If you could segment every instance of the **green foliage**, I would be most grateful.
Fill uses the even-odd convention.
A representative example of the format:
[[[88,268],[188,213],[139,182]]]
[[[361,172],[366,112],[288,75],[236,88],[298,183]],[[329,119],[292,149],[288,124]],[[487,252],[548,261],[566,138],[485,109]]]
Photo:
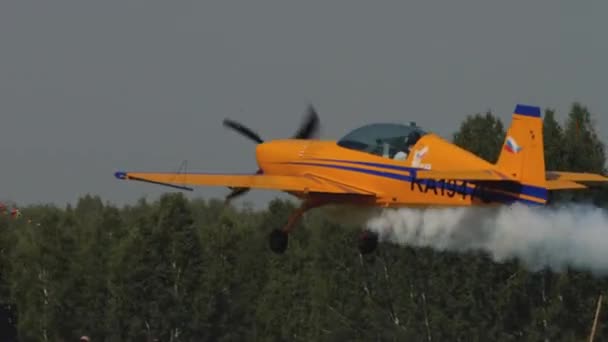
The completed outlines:
[[[453,136],[453,141],[456,145],[464,148],[472,152],[478,156],[492,163],[497,161],[501,148],[505,139],[505,129],[501,120],[493,115],[489,110],[483,115],[479,113],[474,115],[469,115],[461,125],[459,130]]]
[[[606,163],[605,148],[602,142],[601,142],[595,129],[595,124],[592,119],[592,115],[587,108],[579,103],[574,103],[571,108],[565,126],[564,142],[566,153],[566,165],[571,171],[584,172],[604,172]]]
[[[142,201],[122,208],[103,203],[99,197],[86,195],[72,208],[33,206],[23,210],[41,226],[0,219],[0,300],[16,304],[18,311],[18,328],[21,341],[73,341],[85,333],[95,341],[207,341],[259,340],[268,341],[574,341],[587,340],[599,294],[607,295],[608,280],[595,278],[584,272],[528,272],[515,262],[495,263],[481,253],[455,254],[427,249],[382,245],[375,255],[362,257],[355,248],[359,231],[355,209],[318,208],[305,216],[290,238],[287,254],[276,256],[268,248],[267,233],[284,224],[296,204],[276,199],[263,211],[225,207],[220,200],[188,200],[180,194],[170,193],[153,202]],[[599,172],[605,165],[604,145],[598,139],[589,110],[579,104],[574,104],[564,125],[559,124],[552,109],[544,113],[547,169]],[[495,161],[504,139],[504,125],[489,112],[468,117],[454,136],[456,143],[491,161]],[[562,200],[597,200],[608,197],[604,190],[590,195],[564,196]],[[608,327],[603,310],[596,337],[599,341],[608,339]]]
[[[555,111],[550,109],[546,109],[543,120],[543,132],[544,140],[543,142],[545,150],[545,165],[547,170],[565,170],[565,168],[568,164],[566,153],[567,153],[564,137],[564,131],[560,124],[557,121],[555,117]]]

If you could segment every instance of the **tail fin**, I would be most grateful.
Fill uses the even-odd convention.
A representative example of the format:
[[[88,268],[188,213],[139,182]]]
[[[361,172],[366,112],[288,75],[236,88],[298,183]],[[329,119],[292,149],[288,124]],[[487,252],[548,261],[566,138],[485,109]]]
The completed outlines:
[[[540,188],[541,192],[546,193],[546,180],[544,154],[543,131],[543,122],[541,116],[541,111],[539,107],[518,104],[512,116],[512,123],[507,133],[503,147],[496,165],[501,171],[518,180],[522,185]]]

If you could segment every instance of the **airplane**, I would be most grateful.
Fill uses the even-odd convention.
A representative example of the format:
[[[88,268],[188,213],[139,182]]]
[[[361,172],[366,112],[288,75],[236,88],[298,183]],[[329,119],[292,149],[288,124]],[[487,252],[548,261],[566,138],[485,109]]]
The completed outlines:
[[[235,174],[156,172],[114,172],[117,179],[146,182],[191,191],[191,186],[222,186],[231,189],[226,202],[242,195],[251,189],[261,189],[285,192],[301,200],[301,206],[291,214],[284,227],[272,229],[269,236],[269,247],[274,253],[283,254],[287,248],[289,235],[302,216],[311,209],[333,204],[368,208],[494,206],[518,203],[535,206],[547,205],[550,190],[582,189],[608,181],[602,174],[545,171],[543,135],[543,124],[540,107],[517,103],[497,163],[491,163],[415,124],[385,123],[371,123],[355,129],[338,140],[318,140],[319,117],[314,107],[309,105],[306,118],[299,129],[291,138],[266,141],[246,126],[230,119],[223,120],[224,126],[240,133],[256,143],[256,157],[258,168],[255,173]],[[376,250],[379,234],[364,229],[359,240],[359,253],[367,254]]]

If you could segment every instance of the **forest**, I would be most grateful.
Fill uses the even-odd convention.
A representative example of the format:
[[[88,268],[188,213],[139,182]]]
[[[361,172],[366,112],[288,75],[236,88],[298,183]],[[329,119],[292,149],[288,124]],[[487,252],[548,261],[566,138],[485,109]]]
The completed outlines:
[[[14,332],[20,341],[77,341],[82,334],[94,341],[471,341],[588,341],[600,295],[607,296],[608,279],[580,269],[552,270],[530,270],[517,259],[496,262],[482,252],[459,253],[384,243],[371,255],[360,255],[356,245],[362,227],[333,220],[325,207],[308,212],[294,232],[285,255],[276,255],[268,249],[268,232],[284,223],[298,202],[276,198],[263,210],[255,210],[250,206],[225,206],[222,199],[188,199],[179,192],[168,192],[155,201],[142,200],[123,207],[113,206],[94,194],[81,197],[73,206],[33,205],[21,208],[22,217],[15,219],[5,215],[0,220],[0,303],[14,313]],[[559,123],[556,110],[546,109],[543,114],[546,169],[553,170],[606,173],[606,148],[597,133],[593,115],[584,104],[573,102]],[[468,115],[451,138],[455,143],[494,163],[505,138],[505,124],[491,112]],[[551,194],[551,205],[573,202],[608,207],[608,189],[599,189]],[[594,341],[608,341],[608,313],[601,309]]]

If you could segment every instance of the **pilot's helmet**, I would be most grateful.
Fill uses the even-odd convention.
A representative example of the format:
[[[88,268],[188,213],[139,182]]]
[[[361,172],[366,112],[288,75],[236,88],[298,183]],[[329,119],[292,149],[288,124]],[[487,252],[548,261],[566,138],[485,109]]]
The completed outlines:
[[[421,134],[417,131],[414,131],[409,134],[407,139],[407,143],[410,147],[416,144],[419,139],[421,138]]]

